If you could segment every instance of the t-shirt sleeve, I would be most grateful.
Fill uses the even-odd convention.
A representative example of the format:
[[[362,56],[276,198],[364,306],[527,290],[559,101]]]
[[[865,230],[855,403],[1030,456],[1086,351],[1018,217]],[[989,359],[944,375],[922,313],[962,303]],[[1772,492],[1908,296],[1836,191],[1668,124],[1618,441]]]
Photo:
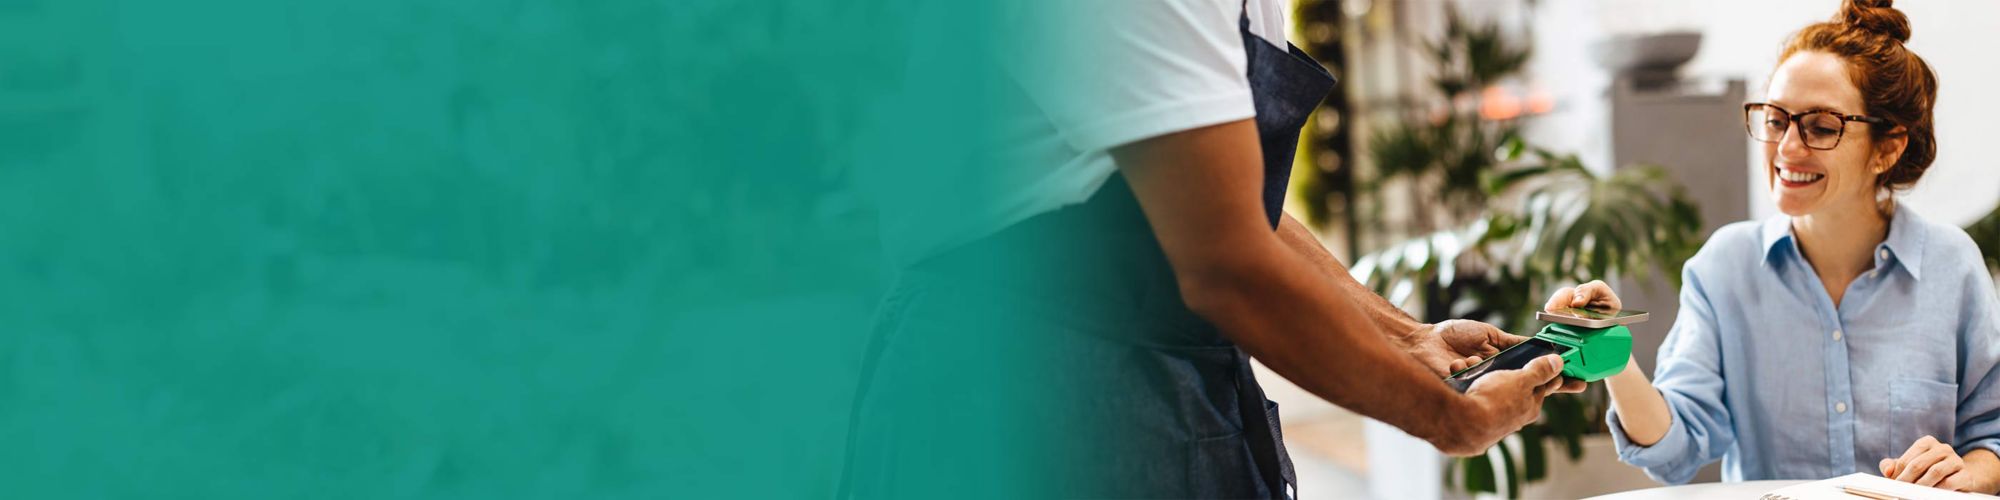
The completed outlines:
[[[1070,145],[1082,151],[1106,149],[1155,136],[1253,117],[1254,108],[1246,74],[1246,58],[1238,25],[1243,13],[1241,0],[1090,0],[1054,2],[1028,25],[1026,50],[1012,58],[1011,71],[1028,95]]]

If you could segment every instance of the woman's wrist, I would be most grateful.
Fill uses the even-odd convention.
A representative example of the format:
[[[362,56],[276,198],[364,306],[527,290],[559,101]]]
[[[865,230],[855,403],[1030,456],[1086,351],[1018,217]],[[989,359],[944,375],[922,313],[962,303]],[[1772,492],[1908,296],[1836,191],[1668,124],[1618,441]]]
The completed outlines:
[[[1988,449],[1982,448],[1970,451],[1962,456],[1965,466],[1961,473],[1970,473],[1976,476],[1974,483],[1974,492],[1988,495],[2000,494],[2000,456]]]
[[[1615,393],[1619,389],[1632,386],[1636,382],[1650,386],[1650,382],[1648,381],[1634,358],[1629,358],[1625,368],[1605,380],[1607,390]]]
[[[1635,391],[1652,391],[1653,389],[1650,382],[1635,361],[1628,361],[1626,368],[1606,379],[1606,390],[1616,404],[1622,397],[1630,398]]]
[[[1629,360],[1626,368],[1606,380],[1606,388],[1612,400],[1613,407],[1619,415],[1619,423],[1629,440],[1640,446],[1651,446],[1661,440],[1671,424],[1671,417],[1662,398],[1638,366],[1635,360]]]

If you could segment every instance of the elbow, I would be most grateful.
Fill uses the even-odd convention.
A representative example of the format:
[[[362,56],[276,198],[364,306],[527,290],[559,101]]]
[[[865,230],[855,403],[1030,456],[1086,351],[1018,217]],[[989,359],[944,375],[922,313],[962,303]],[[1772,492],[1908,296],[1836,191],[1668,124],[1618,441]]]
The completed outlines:
[[[1318,321],[1325,316],[1314,309],[1341,305],[1326,302],[1324,294],[1316,293],[1310,280],[1301,280],[1295,257],[1274,238],[1263,240],[1255,240],[1220,251],[1173,260],[1174,277],[1182,303],[1190,310],[1218,328],[1223,335],[1255,352],[1257,348],[1280,338],[1278,330],[1284,329],[1287,322]]]
[[[1191,311],[1219,326],[1231,323],[1238,314],[1254,310],[1252,305],[1266,303],[1260,300],[1275,280],[1266,279],[1269,261],[1242,254],[1231,254],[1189,262],[1182,266],[1176,266],[1175,277],[1181,299]]]
[[[1629,441],[1633,444],[1640,447],[1651,447],[1659,443],[1665,436],[1665,430],[1649,429],[1636,430],[1630,427],[1624,428]]]
[[[1213,323],[1223,324],[1231,311],[1235,310],[1243,303],[1248,292],[1241,283],[1243,279],[1238,273],[1230,271],[1226,266],[1207,266],[1175,273],[1181,301],[1192,311]]]

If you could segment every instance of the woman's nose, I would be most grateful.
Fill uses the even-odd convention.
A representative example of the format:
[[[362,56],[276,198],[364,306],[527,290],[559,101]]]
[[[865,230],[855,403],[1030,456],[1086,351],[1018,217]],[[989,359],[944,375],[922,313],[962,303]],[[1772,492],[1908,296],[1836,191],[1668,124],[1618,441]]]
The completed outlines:
[[[1806,146],[1804,134],[1800,126],[1789,126],[1785,131],[1779,143],[1779,154],[1788,158],[1802,158],[1809,155],[1811,150]]]

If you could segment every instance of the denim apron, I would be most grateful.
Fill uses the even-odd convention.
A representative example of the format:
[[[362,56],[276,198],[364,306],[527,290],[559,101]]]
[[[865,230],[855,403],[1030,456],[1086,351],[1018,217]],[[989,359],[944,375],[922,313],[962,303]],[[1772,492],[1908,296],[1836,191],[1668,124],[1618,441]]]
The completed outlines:
[[[1127,183],[1116,173],[1088,202],[1043,214],[904,270],[880,306],[850,424],[848,460],[837,495],[841,498],[930,497],[1096,497],[1291,498],[1296,481],[1281,436],[1276,404],[1266,399],[1245,353],[1184,304],[1168,263]],[[1269,226],[1277,228],[1301,126],[1334,85],[1333,76],[1293,45],[1281,50],[1250,31],[1247,16],[1239,21],[1264,164],[1262,198]]]

